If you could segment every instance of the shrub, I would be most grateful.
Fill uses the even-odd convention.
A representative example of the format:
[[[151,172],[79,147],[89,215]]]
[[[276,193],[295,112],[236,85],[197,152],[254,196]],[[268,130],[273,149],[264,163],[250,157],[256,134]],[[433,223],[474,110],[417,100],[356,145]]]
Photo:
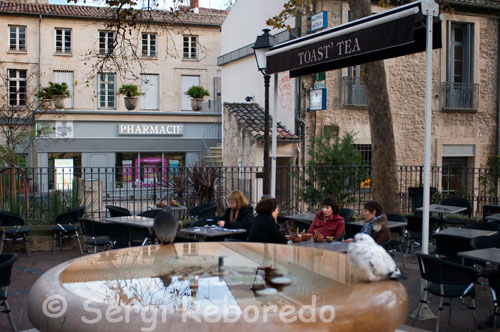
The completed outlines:
[[[192,86],[184,93],[192,98],[202,98],[206,96],[209,96],[209,91],[200,86]]]

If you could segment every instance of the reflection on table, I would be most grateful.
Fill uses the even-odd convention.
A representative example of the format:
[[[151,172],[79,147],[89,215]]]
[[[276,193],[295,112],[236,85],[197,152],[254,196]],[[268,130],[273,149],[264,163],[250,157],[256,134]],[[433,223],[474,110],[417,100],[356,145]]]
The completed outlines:
[[[398,282],[390,281],[375,283],[357,283],[351,274],[346,254],[297,246],[237,242],[224,243],[206,242],[202,243],[182,243],[166,246],[149,246],[110,251],[83,257],[63,263],[42,275],[32,288],[29,296],[28,315],[33,325],[41,331],[80,331],[88,328],[94,331],[134,331],[151,327],[151,318],[146,321],[142,317],[155,317],[156,331],[182,330],[219,331],[227,327],[248,331],[311,329],[345,331],[382,331],[395,330],[405,321],[407,313],[407,296],[404,286]],[[42,305],[46,299],[54,295],[61,295],[66,301],[68,307],[63,317],[51,318],[44,315]],[[114,323],[103,319],[97,324],[89,325],[81,320],[84,315],[87,319],[96,318],[96,311],[104,313],[114,307],[116,317],[123,317],[125,308],[133,309],[128,311],[129,323]],[[331,306],[335,309],[334,321],[322,321],[321,310]],[[272,274],[288,278],[289,283],[278,287],[270,282],[268,277]],[[263,287],[274,290],[273,296],[261,296],[256,290]],[[317,310],[303,310],[310,319],[306,321],[300,319],[300,312],[308,304]],[[214,323],[208,323],[203,316],[209,306],[212,310],[210,317],[216,319]],[[295,318],[290,322],[284,321],[278,312],[288,307],[287,318]],[[225,326],[222,317],[237,319]],[[223,269],[219,268],[219,258],[223,257]],[[84,303],[91,307],[92,311],[85,310]],[[200,317],[201,323],[188,317]],[[260,274],[261,268],[265,268],[266,274]],[[267,311],[274,307],[278,311]],[[257,317],[251,320],[244,317]]]
[[[179,231],[181,233],[205,239],[207,238],[214,237],[225,236],[242,233],[244,233],[247,231],[244,229],[231,229],[220,227],[209,225],[211,226],[200,227],[196,227],[184,228]]]
[[[326,241],[320,242],[316,242],[312,239],[311,239],[307,241],[302,241],[298,243],[293,243],[290,245],[295,246],[306,247],[311,248],[341,252],[345,253],[347,250],[348,242],[332,241],[330,242]]]

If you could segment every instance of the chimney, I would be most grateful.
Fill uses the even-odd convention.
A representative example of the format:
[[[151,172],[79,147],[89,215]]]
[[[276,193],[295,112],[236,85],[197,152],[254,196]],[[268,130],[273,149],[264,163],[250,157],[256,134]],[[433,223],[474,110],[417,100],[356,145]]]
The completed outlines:
[[[190,7],[189,7],[190,9],[199,8],[199,0],[190,0]]]

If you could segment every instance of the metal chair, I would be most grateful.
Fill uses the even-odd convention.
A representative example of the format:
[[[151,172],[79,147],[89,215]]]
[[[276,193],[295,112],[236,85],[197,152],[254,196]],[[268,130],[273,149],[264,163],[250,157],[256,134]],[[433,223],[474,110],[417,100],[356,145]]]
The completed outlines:
[[[0,306],[3,306],[3,308],[0,312],[7,314],[8,319],[10,328],[14,331],[18,331],[15,324],[11,311],[10,306],[7,300],[8,292],[8,288],[10,284],[11,280],[11,276],[12,268],[14,263],[18,258],[17,253],[10,253],[6,254],[0,254]]]
[[[344,220],[345,223],[351,222],[351,220],[355,213],[355,211],[351,209],[345,208],[341,208],[339,214]]]
[[[408,224],[406,228],[407,234],[407,241],[410,243],[406,245],[406,254],[413,253],[413,247],[416,241],[417,242],[421,243],[422,239],[422,216],[406,216]],[[430,239],[437,228],[441,220],[434,218],[429,218],[429,237]]]
[[[404,256],[403,261],[403,268],[405,268],[406,260],[406,250],[403,250],[403,240],[405,237],[405,227],[396,227],[390,229],[391,236],[391,240],[388,242],[387,247],[388,251],[393,250],[398,247],[400,251]],[[392,221],[403,222],[407,223],[408,221],[406,217],[402,215],[398,214],[386,214],[388,220]],[[394,239],[392,235],[397,235],[399,239]]]
[[[89,245],[94,247],[94,253],[98,252],[97,251],[97,247],[105,247],[105,250],[109,248],[111,244],[110,241],[107,228],[105,223],[97,222],[92,220],[86,219],[80,219],[80,223],[82,234],[84,238],[84,242],[83,251],[87,253],[86,246]]]
[[[496,270],[497,271],[492,271],[488,276],[488,283],[490,287],[492,297],[493,305],[493,331],[496,331],[497,321],[497,316],[500,316],[500,313],[498,309],[499,307],[500,302],[498,298],[498,296],[500,293],[500,271]]]
[[[112,249],[116,249],[134,246],[144,245],[150,242],[151,235],[146,227],[129,225],[121,223],[107,223],[106,226],[112,245]]]
[[[460,252],[468,251],[473,250],[470,239],[458,236],[436,233],[433,236],[436,246],[436,254],[445,260],[451,261],[460,264],[463,259],[457,255]],[[465,265],[471,266],[474,264],[469,260],[465,260]]]
[[[437,317],[436,327],[435,331],[439,331],[440,316],[445,304],[450,307],[448,323],[451,324],[451,304],[453,297],[462,300],[466,297],[471,297],[472,306],[466,308],[473,310],[473,315],[474,319],[473,324],[474,331],[476,331],[476,318],[475,295],[475,290],[474,285],[476,281],[477,277],[475,272],[472,268],[444,260],[437,257],[421,253],[417,253],[418,260],[421,277],[424,282],[424,291],[421,296],[417,312],[419,312],[423,304],[427,302],[427,296],[429,293],[434,295],[440,297],[439,309]],[[449,303],[443,303],[445,298],[449,298]],[[411,325],[413,325],[417,316],[416,314]]]
[[[2,253],[4,244],[7,241],[24,241],[26,250],[26,253],[30,256],[29,238],[29,234],[32,228],[24,227],[24,220],[18,215],[14,213],[5,211],[0,211],[0,224],[2,227],[2,236],[0,246],[0,254]],[[6,229],[6,227],[11,227],[13,228]]]
[[[202,204],[194,207],[189,210],[189,215],[195,220],[199,220],[204,218],[211,217],[215,216],[218,203],[216,202],[209,202],[211,203]]]
[[[451,216],[447,216],[443,220],[443,224],[459,225],[462,226],[468,224],[472,215],[473,209],[472,203],[468,200],[464,198],[458,197],[448,197],[440,201],[440,205],[445,205],[461,207],[465,207],[466,209],[465,211],[458,213],[461,215],[467,216],[467,218],[463,218]]]
[[[78,232],[79,219],[83,216],[85,207],[80,207],[63,213],[57,216],[55,220],[56,226],[53,227],[54,240],[53,241],[53,253],[55,256],[56,249],[56,245],[58,238],[59,240],[60,248],[62,248],[62,242],[63,238],[68,238],[75,237],[77,240],[81,252],[83,255],[83,251]]]
[[[130,216],[132,215],[130,211],[127,209],[122,207],[110,205],[105,205],[106,209],[109,211],[110,217]]]

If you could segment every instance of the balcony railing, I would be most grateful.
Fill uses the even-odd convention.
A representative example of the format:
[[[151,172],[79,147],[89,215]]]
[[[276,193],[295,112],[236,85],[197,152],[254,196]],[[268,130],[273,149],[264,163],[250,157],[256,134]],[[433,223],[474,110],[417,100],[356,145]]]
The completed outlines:
[[[367,107],[367,103],[366,92],[365,87],[361,83],[361,78],[357,77],[352,77],[348,76],[343,78],[343,103],[344,107]]]
[[[442,84],[442,94],[444,97],[444,101],[443,110],[457,110],[474,111],[478,109],[478,84],[472,83],[460,83],[446,82]]]

